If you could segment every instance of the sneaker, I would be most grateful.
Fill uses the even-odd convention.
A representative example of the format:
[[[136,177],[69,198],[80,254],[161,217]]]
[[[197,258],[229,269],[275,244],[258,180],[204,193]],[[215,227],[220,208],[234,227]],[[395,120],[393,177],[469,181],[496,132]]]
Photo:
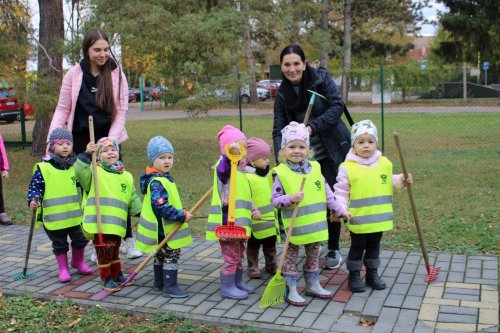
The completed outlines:
[[[11,225],[13,224],[10,218],[7,214],[6,212],[2,212],[4,213],[0,213],[0,224],[5,225]]]
[[[131,237],[123,240],[123,248],[122,252],[126,255],[128,259],[133,259],[141,257],[143,253],[135,247],[135,237]]]
[[[91,262],[96,263],[94,264],[98,264],[97,259],[97,255],[95,251],[95,248],[92,253],[90,258]]]
[[[333,250],[329,251],[326,257],[325,264],[325,269],[335,269],[339,268],[342,262],[342,257],[339,250]]]

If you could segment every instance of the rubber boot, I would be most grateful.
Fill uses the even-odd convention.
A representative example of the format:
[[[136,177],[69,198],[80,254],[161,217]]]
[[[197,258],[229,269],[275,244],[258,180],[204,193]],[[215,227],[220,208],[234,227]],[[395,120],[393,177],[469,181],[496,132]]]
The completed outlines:
[[[101,287],[106,290],[109,291],[118,291],[119,287],[119,286],[113,279],[111,275],[111,273],[110,264],[105,264],[103,265],[99,265],[99,269],[101,280]]]
[[[259,271],[258,262],[259,249],[255,249],[247,248],[247,254],[248,268],[247,272],[250,278],[256,279],[261,278],[262,275],[260,269]]]
[[[236,287],[235,283],[235,279],[236,275],[232,274],[225,275],[227,274],[220,274],[221,288],[221,298],[227,298],[239,300],[248,299],[248,294],[247,292]]]
[[[69,282],[71,280],[71,276],[69,270],[67,253],[55,254],[59,269],[59,281],[63,283]]]
[[[252,294],[255,293],[255,288],[251,286],[244,283],[243,278],[243,269],[238,269],[236,270],[235,279],[235,284],[238,289],[246,291],[248,294]]]
[[[353,292],[364,292],[365,290],[365,284],[362,280],[360,274],[361,269],[363,264],[362,261],[355,261],[347,260],[346,262],[346,266],[349,272],[348,283],[349,289]]]
[[[300,295],[297,290],[296,283],[296,275],[283,275],[286,281],[287,285],[286,291],[285,294],[285,301],[293,306],[302,307],[307,305],[307,301],[303,298]]]
[[[153,289],[157,291],[162,291],[164,287],[163,265],[162,263],[158,264],[155,263],[153,266],[154,270],[154,282]]]
[[[271,246],[273,247],[264,247],[263,249],[265,261],[265,271],[273,275],[276,274],[276,246]]]
[[[306,285],[305,294],[308,296],[320,298],[325,299],[329,299],[332,297],[332,293],[330,291],[323,289],[321,285],[320,284],[320,280],[319,273],[317,272],[305,272],[305,277]]]
[[[119,259],[112,262],[111,261],[110,269],[111,275],[114,281],[119,285],[123,284],[127,279],[125,277],[121,269],[121,262]],[[126,286],[130,286],[135,284],[135,280],[129,281],[131,282],[126,283]]]
[[[163,291],[164,295],[169,297],[176,298],[184,298],[188,297],[189,294],[185,291],[179,288],[177,282],[177,280],[178,270],[171,270],[163,269],[164,274],[163,275],[163,282],[164,286]]]
[[[365,257],[364,262],[367,271],[366,274],[366,283],[376,290],[382,290],[386,288],[386,284],[380,276],[379,276],[377,271],[380,266],[380,259],[366,259]]]
[[[87,265],[84,260],[84,254],[85,248],[80,248],[72,247],[72,254],[71,265],[72,267],[77,269],[81,274],[88,275],[92,273],[92,268]]]

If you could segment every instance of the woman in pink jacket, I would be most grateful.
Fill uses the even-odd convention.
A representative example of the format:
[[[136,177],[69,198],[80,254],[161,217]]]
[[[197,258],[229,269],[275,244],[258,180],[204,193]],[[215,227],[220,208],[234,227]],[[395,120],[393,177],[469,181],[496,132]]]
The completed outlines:
[[[91,29],[86,34],[83,41],[83,59],[69,70],[63,80],[57,106],[49,130],[50,134],[54,128],[66,127],[72,133],[74,140],[74,151],[77,155],[85,152],[86,146],[90,141],[88,122],[88,116],[93,115],[95,142],[104,137],[108,137],[120,144],[129,138],[125,128],[126,115],[128,110],[128,85],[127,80],[121,68],[111,52],[108,36],[101,29]],[[137,258],[143,254],[135,248],[135,242],[132,237],[131,228],[128,228],[124,244],[124,250],[129,258]]]
[[[5,211],[3,196],[3,189],[2,178],[8,178],[9,163],[8,163],[6,151],[3,140],[2,136],[0,134],[0,171],[1,175],[0,180],[0,224],[5,225],[13,225],[11,220]]]

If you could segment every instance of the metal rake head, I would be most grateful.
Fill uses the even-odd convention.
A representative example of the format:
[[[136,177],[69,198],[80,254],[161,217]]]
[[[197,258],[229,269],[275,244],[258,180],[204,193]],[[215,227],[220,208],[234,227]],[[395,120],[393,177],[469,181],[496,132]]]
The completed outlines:
[[[427,268],[428,274],[425,279],[426,282],[429,283],[436,280],[438,278],[440,271],[440,267],[434,267],[430,266]]]

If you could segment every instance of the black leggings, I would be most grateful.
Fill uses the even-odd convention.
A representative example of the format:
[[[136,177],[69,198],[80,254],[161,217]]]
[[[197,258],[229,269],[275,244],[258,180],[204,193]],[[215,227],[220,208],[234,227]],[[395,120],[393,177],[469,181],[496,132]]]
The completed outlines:
[[[351,240],[351,244],[348,256],[348,260],[355,261],[361,261],[363,258],[363,254],[365,259],[379,259],[380,251],[380,245],[383,233],[384,232],[379,232],[363,234],[356,234],[350,231]]]
[[[259,249],[261,245],[265,248],[272,247],[276,245],[277,236],[272,236],[261,239],[254,238],[253,231],[248,241],[247,246],[247,248],[256,250],[260,250]]]

